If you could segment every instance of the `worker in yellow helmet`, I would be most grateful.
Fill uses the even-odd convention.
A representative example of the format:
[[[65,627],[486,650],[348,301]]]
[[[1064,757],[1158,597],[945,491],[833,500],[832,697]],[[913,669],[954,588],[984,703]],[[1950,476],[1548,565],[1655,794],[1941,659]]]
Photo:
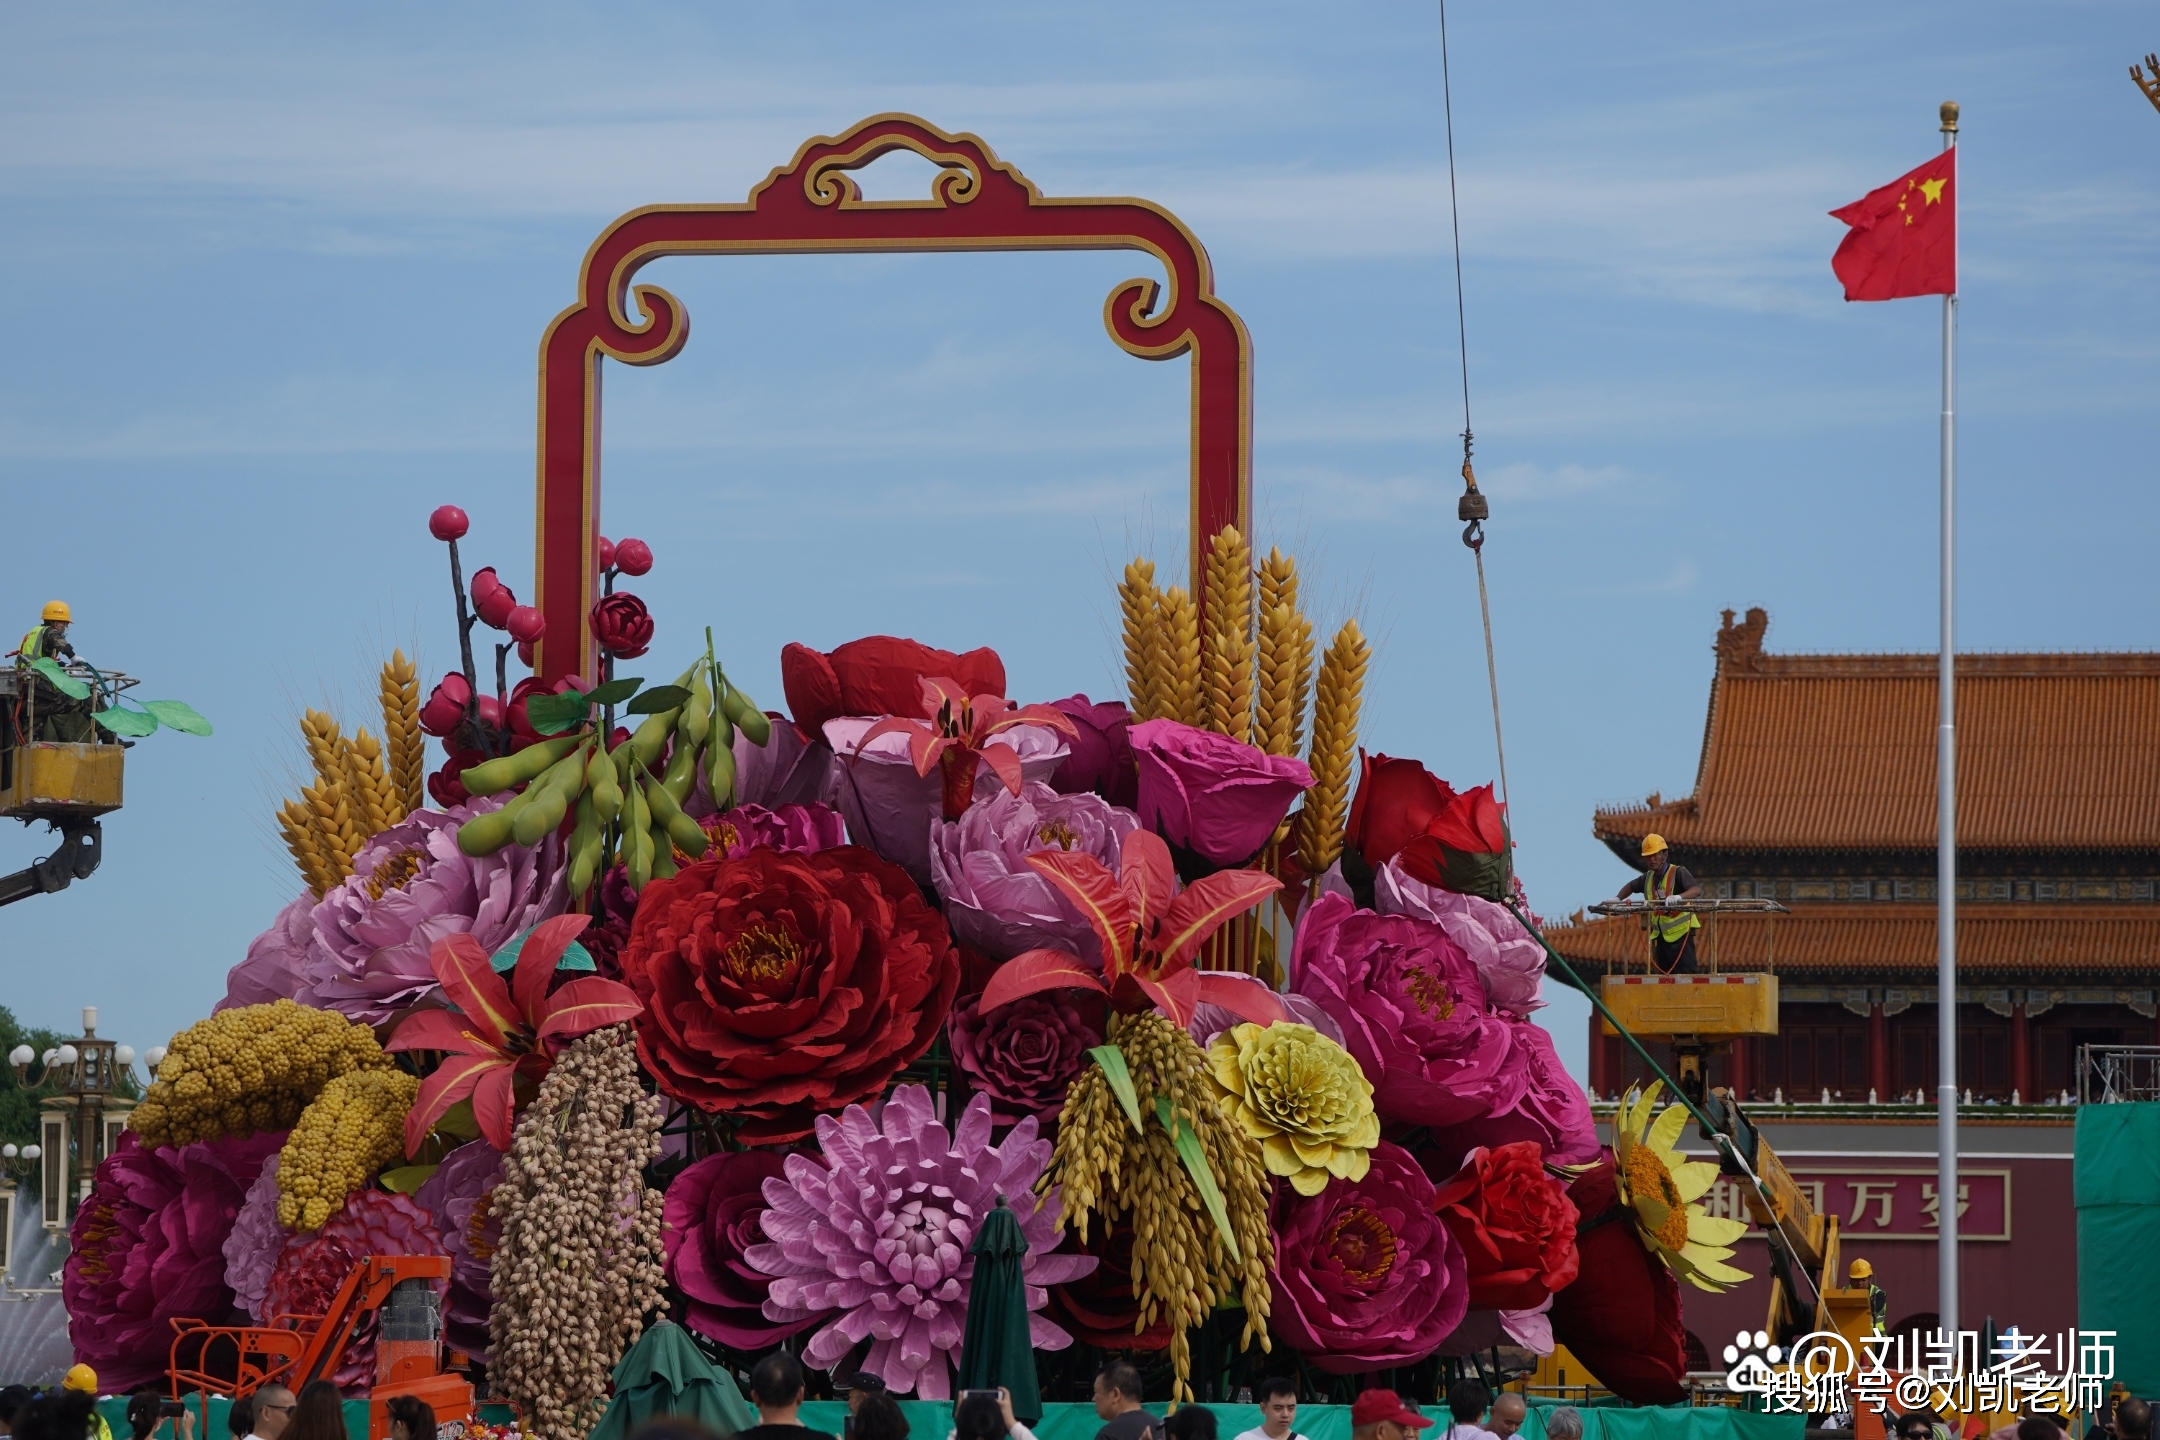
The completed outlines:
[[[1639,893],[1652,908],[1646,918],[1650,929],[1653,968],[1664,974],[1694,974],[1697,969],[1694,940],[1701,922],[1694,913],[1657,908],[1669,901],[1697,899],[1702,887],[1687,869],[1672,862],[1667,841],[1657,833],[1646,834],[1641,850],[1646,870],[1621,888],[1616,897],[1620,900]]]
[[[62,1390],[86,1394],[95,1397],[98,1392],[98,1379],[95,1370],[86,1364],[76,1363],[66,1373],[62,1382]],[[108,1423],[103,1416],[93,1411],[95,1426],[91,1433],[99,1440],[112,1440],[111,1431]]]
[[[70,606],[64,601],[54,600],[46,603],[41,613],[41,622],[25,634],[18,653],[18,665],[27,666],[40,658],[56,658],[63,655],[72,661],[76,653],[66,637],[71,620]]]
[[[1879,1336],[1886,1334],[1887,1307],[1887,1295],[1872,1279],[1873,1272],[1871,1263],[1865,1259],[1854,1259],[1849,1266],[1849,1283],[1854,1288],[1864,1283],[1869,1293],[1870,1318],[1872,1334]]]

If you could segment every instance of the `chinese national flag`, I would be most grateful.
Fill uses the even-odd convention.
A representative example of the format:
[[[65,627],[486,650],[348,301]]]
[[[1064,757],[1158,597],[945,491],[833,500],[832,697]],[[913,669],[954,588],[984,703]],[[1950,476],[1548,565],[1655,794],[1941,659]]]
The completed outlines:
[[[1955,148],[1951,148],[1899,179],[1830,214],[1850,226],[1831,262],[1849,301],[1875,301],[1934,294],[1956,294]]]

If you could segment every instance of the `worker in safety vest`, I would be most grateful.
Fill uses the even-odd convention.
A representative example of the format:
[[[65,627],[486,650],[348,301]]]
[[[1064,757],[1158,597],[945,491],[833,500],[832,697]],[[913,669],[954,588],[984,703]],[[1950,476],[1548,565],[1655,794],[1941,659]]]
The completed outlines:
[[[18,653],[18,665],[27,666],[40,658],[57,658],[64,655],[71,660],[75,658],[75,651],[65,638],[72,618],[70,608],[65,601],[54,600],[46,603],[41,613],[41,623],[25,634]]]
[[[1671,862],[1668,845],[1663,836],[1653,833],[1645,836],[1641,852],[1647,865],[1644,873],[1622,887],[1616,898],[1622,899],[1640,893],[1653,907],[1666,900],[1691,900],[1700,897],[1702,887],[1688,870]],[[1697,970],[1694,940],[1701,921],[1695,914],[1683,911],[1661,911],[1653,908],[1648,917],[1654,969],[1667,974],[1693,974]]]
[[[1872,1334],[1879,1336],[1886,1334],[1887,1307],[1887,1296],[1883,1290],[1872,1281],[1872,1264],[1865,1259],[1854,1259],[1849,1266],[1849,1282],[1852,1287],[1857,1287],[1864,1283],[1868,1291]]]

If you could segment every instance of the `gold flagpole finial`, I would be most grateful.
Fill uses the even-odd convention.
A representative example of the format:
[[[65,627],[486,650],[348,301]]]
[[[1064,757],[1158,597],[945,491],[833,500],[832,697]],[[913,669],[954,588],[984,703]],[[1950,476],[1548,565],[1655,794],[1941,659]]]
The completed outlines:
[[[1939,106],[1939,112],[1942,132],[1948,134],[1956,133],[1960,127],[1958,123],[1960,110],[1958,102],[1946,101]]]

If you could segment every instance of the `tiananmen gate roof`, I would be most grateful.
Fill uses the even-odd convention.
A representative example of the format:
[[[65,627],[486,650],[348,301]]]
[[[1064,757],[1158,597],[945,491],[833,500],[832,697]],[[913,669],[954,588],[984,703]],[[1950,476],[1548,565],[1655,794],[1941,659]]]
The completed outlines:
[[[1687,799],[1597,810],[1593,832],[1611,844],[1660,832],[1681,851],[1719,850],[1926,849],[1936,840],[1937,658],[1933,655],[1770,655],[1761,649],[1768,616],[1754,608],[1736,625],[1729,610],[1717,639],[1718,661],[1695,790]],[[2160,654],[2149,653],[1967,654],[1957,657],[1958,831],[1960,848],[2160,849]]]

